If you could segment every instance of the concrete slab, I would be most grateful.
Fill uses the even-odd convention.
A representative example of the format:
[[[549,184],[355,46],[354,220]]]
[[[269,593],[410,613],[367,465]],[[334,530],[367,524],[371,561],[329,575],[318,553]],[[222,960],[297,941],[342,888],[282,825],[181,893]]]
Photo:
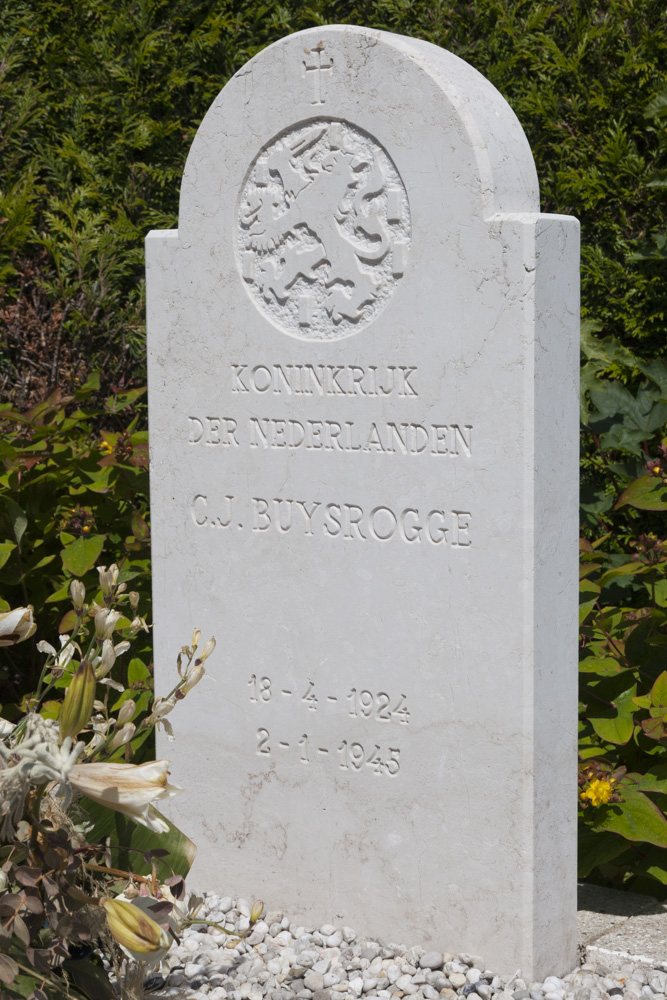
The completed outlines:
[[[580,952],[587,963],[601,963],[611,970],[616,970],[626,963],[639,964],[667,971],[667,905],[647,896],[623,892],[591,885],[580,885],[578,891],[578,932]]]

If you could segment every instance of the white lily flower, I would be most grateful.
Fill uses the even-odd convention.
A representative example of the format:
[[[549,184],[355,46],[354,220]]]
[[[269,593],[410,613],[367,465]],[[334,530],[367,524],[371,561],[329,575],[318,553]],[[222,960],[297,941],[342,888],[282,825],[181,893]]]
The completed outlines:
[[[162,833],[169,831],[168,825],[155,812],[151,804],[158,800],[171,797],[181,791],[179,787],[170,785],[167,781],[169,760],[158,760],[139,765],[120,763],[90,763],[73,765],[69,778],[73,788],[97,802],[126,815],[155,832]]]
[[[201,679],[205,672],[204,664],[198,661],[188,672],[185,677],[184,681],[179,690],[182,696],[187,694]]]
[[[115,663],[116,657],[116,653],[111,639],[104,639],[102,649],[101,656],[95,660],[96,672],[96,678],[99,680],[107,675],[111,670]]]
[[[56,651],[54,647],[49,643],[45,640],[40,640],[36,645],[37,650],[48,655],[56,656]]]
[[[133,716],[136,709],[136,702],[132,699],[127,699],[121,706],[119,710],[116,723],[116,727],[119,728],[123,726],[132,719]]]
[[[119,682],[109,677],[104,677],[98,682],[101,684],[106,685],[111,687],[115,690],[121,693],[125,690],[124,686]]]
[[[119,569],[116,564],[112,564],[108,569],[104,566],[97,567],[101,589],[105,597],[111,596],[118,579]]]
[[[33,609],[31,605],[27,607],[21,607],[5,612],[0,613],[0,647],[10,646],[23,641],[33,635],[37,627],[33,620]]]
[[[121,655],[130,649],[131,644],[128,640],[124,640],[114,646],[114,650],[117,657]]]
[[[80,580],[76,579],[70,583],[70,593],[74,609],[80,611],[83,607],[83,603],[85,599],[85,586]]]
[[[94,617],[96,637],[99,639],[110,639],[114,629],[118,621],[122,616],[120,612],[110,609],[103,608],[96,613]]]

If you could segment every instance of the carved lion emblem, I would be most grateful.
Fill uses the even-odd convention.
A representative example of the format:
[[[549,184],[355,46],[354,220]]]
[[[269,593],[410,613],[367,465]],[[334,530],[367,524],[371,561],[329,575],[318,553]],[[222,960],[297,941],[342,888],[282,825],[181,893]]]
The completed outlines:
[[[309,340],[339,339],[360,331],[381,312],[404,272],[410,241],[410,219],[407,195],[399,174],[384,148],[367,133],[345,121],[316,119],[281,134],[258,155],[249,172],[240,198],[237,232],[237,257],[245,285],[260,310],[287,334]]]

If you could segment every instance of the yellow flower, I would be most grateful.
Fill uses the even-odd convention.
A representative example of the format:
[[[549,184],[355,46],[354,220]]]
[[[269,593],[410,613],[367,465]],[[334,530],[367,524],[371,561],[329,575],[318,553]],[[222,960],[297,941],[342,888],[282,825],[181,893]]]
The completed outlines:
[[[10,646],[21,642],[33,635],[37,627],[33,620],[33,606],[15,608],[7,612],[0,613],[0,647]]]
[[[166,932],[147,914],[132,903],[117,899],[102,899],[100,905],[104,908],[112,936],[122,947],[142,958],[155,952],[169,947],[169,938]]]
[[[588,787],[580,794],[580,798],[584,800],[588,799],[594,807],[609,802],[613,793],[614,778],[609,779],[595,779],[591,780]]]

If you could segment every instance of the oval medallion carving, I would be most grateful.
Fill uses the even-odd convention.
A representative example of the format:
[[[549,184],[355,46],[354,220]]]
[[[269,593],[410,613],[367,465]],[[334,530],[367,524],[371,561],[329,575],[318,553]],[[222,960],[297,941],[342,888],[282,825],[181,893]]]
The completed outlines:
[[[344,338],[360,331],[379,315],[404,274],[410,242],[410,214],[406,190],[395,166],[384,148],[366,132],[346,121],[317,118],[281,133],[260,152],[248,172],[240,198],[236,246],[238,265],[248,292],[260,311],[286,334],[306,340],[327,340]]]

